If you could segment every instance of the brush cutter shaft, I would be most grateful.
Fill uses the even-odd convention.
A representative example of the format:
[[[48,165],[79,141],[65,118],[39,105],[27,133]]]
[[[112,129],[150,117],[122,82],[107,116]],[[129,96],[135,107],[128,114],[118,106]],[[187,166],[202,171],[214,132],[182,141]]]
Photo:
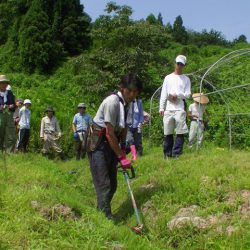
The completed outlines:
[[[142,225],[139,214],[135,199],[130,185],[128,173],[125,171],[123,172],[128,188],[128,189],[131,199],[133,207],[136,217],[138,225]]]

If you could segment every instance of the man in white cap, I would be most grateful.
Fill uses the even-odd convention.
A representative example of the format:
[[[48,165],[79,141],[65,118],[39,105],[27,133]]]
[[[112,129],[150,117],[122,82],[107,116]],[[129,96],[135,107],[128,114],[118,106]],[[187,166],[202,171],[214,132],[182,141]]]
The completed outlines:
[[[163,83],[160,100],[160,106],[159,111],[161,116],[163,116],[164,130],[164,158],[171,157],[178,157],[182,152],[184,141],[184,135],[188,132],[188,128],[186,122],[185,99],[189,98],[191,91],[191,85],[190,80],[187,76],[182,73],[186,63],[186,57],[182,55],[177,55],[175,62],[175,68],[174,72],[166,76]],[[176,133],[176,139],[174,144],[174,130]]]
[[[209,98],[202,93],[195,93],[192,95],[194,102],[189,106],[189,110],[188,115],[191,120],[189,135],[189,148],[193,148],[192,147],[196,138],[198,141],[198,146],[201,147],[203,139],[204,126],[203,119],[203,115],[206,111],[205,109],[205,105],[209,102]]]
[[[24,106],[20,109],[19,114],[19,132],[18,137],[17,150],[20,151],[27,152],[27,147],[29,142],[30,134],[30,122],[31,112],[30,110],[31,106],[31,102],[29,99],[25,99],[24,102]]]
[[[92,120],[91,116],[87,113],[86,112],[86,105],[83,103],[79,103],[77,108],[79,112],[76,114],[75,115],[73,119],[72,127],[74,135],[76,155],[76,160],[80,160],[80,159],[85,157],[86,153],[86,142],[87,132],[89,128],[92,124],[93,123]]]
[[[14,151],[16,141],[16,137],[15,124],[13,118],[13,114],[15,110],[15,97],[12,92],[12,91],[7,89],[8,85],[9,85],[10,81],[5,75],[0,75],[0,150],[4,150],[8,153],[10,153]]]

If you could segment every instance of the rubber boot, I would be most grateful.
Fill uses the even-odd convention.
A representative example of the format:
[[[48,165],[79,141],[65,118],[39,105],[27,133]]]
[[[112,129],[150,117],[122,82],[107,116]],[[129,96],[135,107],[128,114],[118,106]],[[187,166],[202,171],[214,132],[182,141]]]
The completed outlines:
[[[59,152],[60,159],[63,161],[67,161],[67,159],[64,153],[62,151],[60,154]]]
[[[132,161],[136,161],[137,159],[136,149],[135,145],[131,145],[130,147],[131,151],[131,155],[132,155],[131,159]]]
[[[47,159],[49,159],[49,157],[48,153],[42,153],[42,156],[46,158]]]

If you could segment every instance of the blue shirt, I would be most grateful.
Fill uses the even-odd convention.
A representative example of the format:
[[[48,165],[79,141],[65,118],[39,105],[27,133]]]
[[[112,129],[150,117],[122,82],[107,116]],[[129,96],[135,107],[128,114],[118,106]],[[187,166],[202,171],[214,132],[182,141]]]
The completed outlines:
[[[77,132],[78,131],[83,131],[81,130],[87,131],[87,130],[90,124],[91,126],[92,124],[92,119],[90,115],[89,114],[85,114],[81,115],[82,114],[79,113],[75,114],[75,115],[73,119],[73,124],[75,124]]]
[[[138,99],[140,100],[135,100],[132,105],[133,113],[133,120],[132,125],[128,126],[134,128],[138,128],[139,124],[143,122],[144,120],[144,116],[143,109],[142,100]]]

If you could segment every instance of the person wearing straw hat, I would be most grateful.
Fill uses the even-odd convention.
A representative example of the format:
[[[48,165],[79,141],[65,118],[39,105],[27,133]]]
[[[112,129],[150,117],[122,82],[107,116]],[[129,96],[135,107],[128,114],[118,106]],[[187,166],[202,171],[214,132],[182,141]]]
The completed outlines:
[[[73,119],[72,127],[74,135],[73,136],[75,141],[76,159],[76,160],[80,160],[80,159],[85,157],[86,153],[86,144],[87,132],[89,128],[92,124],[92,119],[90,115],[86,113],[86,105],[83,103],[79,103],[77,107],[79,112],[76,114],[75,115]]]
[[[173,157],[177,158],[181,154],[183,149],[184,139],[184,135],[188,133],[188,128],[186,122],[186,116],[185,105],[184,101],[191,95],[191,85],[189,77],[188,77],[182,73],[186,63],[186,57],[182,55],[178,55],[175,60],[175,68],[174,72],[166,76],[164,80],[161,92],[159,112],[162,117],[163,115],[164,133],[164,158]],[[176,134],[176,138],[174,143],[174,131]]]
[[[0,75],[0,150],[4,150],[8,153],[14,152],[16,140],[16,135],[15,124],[13,118],[13,114],[15,110],[16,105],[15,104],[15,97],[12,92],[12,91],[7,89],[8,85],[9,85],[10,81],[5,75]]]
[[[202,93],[194,93],[192,96],[194,103],[193,103],[189,106],[189,110],[188,115],[191,120],[190,128],[189,133],[189,148],[192,148],[193,144],[197,138],[198,146],[201,147],[203,139],[204,126],[203,119],[203,115],[205,111],[205,105],[209,103],[209,98],[205,95]]]
[[[50,148],[53,148],[54,151],[60,155],[61,160],[66,161],[66,158],[61,147],[59,143],[59,140],[62,136],[59,124],[55,116],[55,112],[53,108],[49,106],[46,110],[47,114],[46,116],[42,118],[41,125],[40,133],[40,137],[43,141],[43,147],[42,152],[43,156],[48,157],[48,153]]]
[[[19,123],[18,123],[20,128],[18,136],[17,151],[20,151],[27,152],[27,147],[29,142],[30,134],[30,122],[31,110],[30,112],[31,104],[31,100],[27,99],[25,99],[24,102],[24,106],[20,109],[19,116]]]

